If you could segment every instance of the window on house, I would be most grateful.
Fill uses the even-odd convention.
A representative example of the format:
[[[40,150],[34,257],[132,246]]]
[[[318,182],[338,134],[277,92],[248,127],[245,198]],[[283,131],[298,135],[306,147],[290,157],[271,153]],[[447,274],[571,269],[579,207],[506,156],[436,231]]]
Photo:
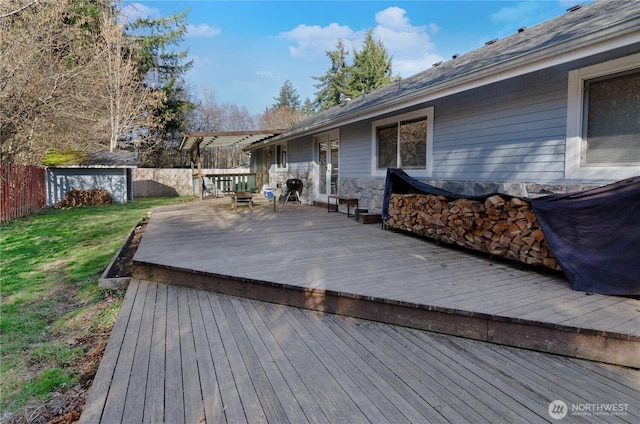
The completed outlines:
[[[374,122],[375,152],[377,171],[392,167],[427,171],[429,167],[429,142],[432,125],[433,107],[401,116]]]
[[[286,168],[287,166],[287,148],[285,144],[281,144],[283,145],[277,145],[276,148],[276,168]]]
[[[427,118],[409,121],[400,122],[399,128],[400,128],[399,140],[400,162],[401,167],[410,169],[414,168],[424,168],[426,164],[427,125]]]
[[[582,132],[583,144],[582,165],[587,166],[618,166],[633,165],[637,166],[640,162],[640,70],[636,69],[628,72],[586,80],[584,82],[583,117],[583,128]]]
[[[391,126],[381,127],[377,128],[378,152],[378,168],[382,168],[397,167],[397,151],[398,129],[396,124]]]
[[[565,153],[565,177],[573,179],[618,180],[636,176],[640,165],[640,65],[640,53],[638,53],[572,70],[568,73],[567,122]]]

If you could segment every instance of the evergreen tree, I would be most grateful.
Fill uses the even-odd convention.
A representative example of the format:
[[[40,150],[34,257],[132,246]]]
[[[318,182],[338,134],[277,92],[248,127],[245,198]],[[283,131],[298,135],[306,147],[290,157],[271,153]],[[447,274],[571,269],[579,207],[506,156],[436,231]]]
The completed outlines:
[[[311,116],[315,114],[315,104],[307,97],[304,102],[302,106],[302,111],[303,115],[307,116]]]
[[[272,109],[290,108],[293,112],[299,110],[301,106],[300,100],[297,91],[291,82],[288,79],[283,85],[280,90],[279,96],[273,99],[277,102],[273,104]]]
[[[128,26],[128,35],[138,42],[140,46],[140,56],[139,61],[142,73],[146,75],[145,83],[153,89],[160,100],[160,104],[150,114],[150,121],[144,135],[144,142],[141,147],[149,153],[148,157],[143,159],[144,165],[161,166],[161,157],[164,149],[176,147],[179,141],[181,132],[185,130],[187,115],[195,107],[192,103],[183,78],[184,74],[192,67],[193,61],[186,61],[188,51],[175,51],[170,48],[176,45],[183,39],[187,29],[187,11],[164,18],[152,19],[138,19]]]
[[[323,76],[312,78],[320,82],[313,86],[320,90],[314,94],[316,95],[314,109],[320,111],[330,108],[343,102],[347,89],[347,83],[349,79],[350,69],[346,62],[346,57],[347,53],[344,48],[344,44],[342,40],[338,40],[335,51],[327,51],[326,53],[331,62],[331,66]]]
[[[392,69],[392,60],[388,55],[387,51],[383,43],[379,40],[376,42],[373,38],[373,31],[368,29],[361,51],[354,51],[354,60],[350,74],[350,79],[348,85],[352,94],[356,97],[387,85],[393,82]]]

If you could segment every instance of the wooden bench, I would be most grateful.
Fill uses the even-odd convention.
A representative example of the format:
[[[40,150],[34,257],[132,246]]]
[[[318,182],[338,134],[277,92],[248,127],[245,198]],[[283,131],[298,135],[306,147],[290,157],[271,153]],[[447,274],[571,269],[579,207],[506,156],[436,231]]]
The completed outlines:
[[[343,196],[337,195],[328,195],[328,212],[338,212],[339,207],[340,203],[345,203],[347,206],[347,217],[351,217],[350,210],[350,206],[353,205],[355,206],[354,210],[358,208],[359,199],[354,197]],[[330,207],[335,206],[335,210],[332,211]],[[332,205],[332,199],[335,200]]]
[[[248,205],[251,209],[253,205],[253,197],[252,193],[248,192],[236,192],[231,195],[231,200],[234,210],[237,211],[238,205]]]

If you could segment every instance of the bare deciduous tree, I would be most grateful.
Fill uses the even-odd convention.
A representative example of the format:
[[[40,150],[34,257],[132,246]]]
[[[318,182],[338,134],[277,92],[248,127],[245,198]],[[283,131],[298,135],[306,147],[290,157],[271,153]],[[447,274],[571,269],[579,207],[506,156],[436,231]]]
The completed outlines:
[[[92,88],[97,75],[95,52],[91,47],[91,36],[74,16],[69,0],[49,1],[42,0],[10,14],[4,3],[0,12],[4,17],[0,19],[2,34],[0,38],[0,102],[2,106],[0,128],[2,160],[12,162],[39,163],[46,151],[55,149],[60,150],[82,148],[77,150],[91,150],[105,141],[101,134],[99,122],[99,110],[92,96],[86,92]]]
[[[136,47],[126,36],[123,28],[112,16],[112,3],[107,0],[81,2],[74,0],[41,0],[37,2],[7,5],[0,2],[1,47],[0,52],[0,136],[3,161],[26,163],[39,163],[48,150],[77,150],[86,152],[116,148],[118,141],[126,136],[131,138],[144,133],[144,128],[153,116],[148,110],[162,108],[165,93],[155,92],[145,87]]]
[[[280,129],[288,129],[294,124],[300,121],[306,117],[306,114],[301,110],[296,110],[289,107],[280,107],[278,108],[267,108],[261,117],[260,122],[260,128],[265,130]]]
[[[99,47],[101,59],[99,61],[102,74],[100,80],[103,86],[100,91],[105,100],[109,115],[109,150],[113,152],[124,135],[133,133],[141,128],[145,122],[145,111],[151,103],[157,102],[158,98],[154,96],[151,90],[143,84],[143,76],[135,56],[136,50],[136,45],[130,43],[124,32],[124,28],[115,22],[112,16],[104,13],[101,20],[100,43]]]

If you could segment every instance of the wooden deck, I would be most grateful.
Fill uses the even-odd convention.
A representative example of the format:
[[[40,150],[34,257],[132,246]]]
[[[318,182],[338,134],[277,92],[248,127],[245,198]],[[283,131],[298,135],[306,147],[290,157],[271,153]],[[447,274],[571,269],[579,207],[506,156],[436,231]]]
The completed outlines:
[[[159,208],[154,211],[134,260],[136,278],[212,290],[223,293],[375,320],[508,345],[640,368],[640,299],[573,292],[563,275],[517,269],[512,265],[391,231],[382,231],[380,225],[362,225],[342,214],[328,213],[326,209],[290,204],[274,212],[271,206],[259,198],[256,207],[233,212],[228,198]]]
[[[191,288],[132,279],[80,420],[81,423],[372,423],[541,423],[550,422],[549,403],[557,399],[566,403],[568,414],[561,422],[607,422],[636,423],[640,421],[640,370],[547,354],[371,321],[303,309]],[[191,222],[191,218],[175,218],[175,222]]]

